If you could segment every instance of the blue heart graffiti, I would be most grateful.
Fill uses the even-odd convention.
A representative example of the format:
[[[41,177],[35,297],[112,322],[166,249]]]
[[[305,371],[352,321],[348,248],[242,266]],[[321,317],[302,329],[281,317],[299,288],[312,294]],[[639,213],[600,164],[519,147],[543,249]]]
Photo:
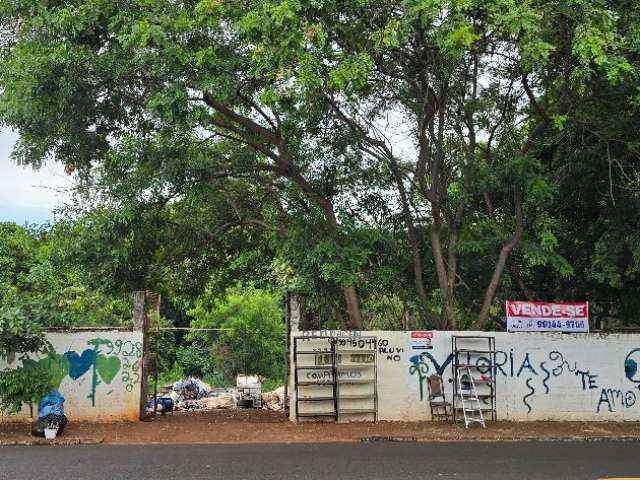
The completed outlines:
[[[76,351],[68,351],[63,355],[69,360],[69,377],[74,380],[78,379],[90,369],[95,360],[96,352],[91,349],[85,349],[80,356]]]

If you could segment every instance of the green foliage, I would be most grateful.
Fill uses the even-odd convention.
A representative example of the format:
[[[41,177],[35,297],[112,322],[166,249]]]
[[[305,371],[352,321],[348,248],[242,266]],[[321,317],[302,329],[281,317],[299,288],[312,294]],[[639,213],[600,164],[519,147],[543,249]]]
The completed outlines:
[[[195,325],[232,325],[250,340],[261,322],[277,331],[273,313],[258,313],[260,302],[271,305],[265,287],[294,288],[306,293],[309,308],[324,326],[348,327],[343,287],[355,287],[367,326],[436,326],[446,311],[441,293],[450,290],[459,325],[469,325],[480,308],[499,254],[519,227],[516,211],[522,206],[522,236],[511,251],[495,291],[490,293],[490,318],[497,319],[504,298],[590,299],[597,318],[633,323],[640,267],[638,154],[640,18],[637,2],[461,0],[353,1],[248,0],[244,2],[196,1],[105,2],[100,0],[37,3],[16,0],[0,4],[0,122],[20,131],[20,143],[13,155],[20,163],[38,166],[53,156],[80,180],[76,201],[67,218],[50,229],[35,231],[6,224],[0,226],[0,306],[6,318],[28,319],[39,325],[118,325],[127,317],[129,291],[149,288],[161,291],[166,307],[193,313]],[[215,359],[248,349],[261,351],[261,343],[220,333],[205,339],[216,344]],[[439,263],[456,270],[444,285],[435,273]],[[190,370],[196,367],[188,360],[195,346],[179,350]],[[176,353],[169,349],[161,369],[167,369]],[[424,291],[418,293],[416,271],[423,273]],[[238,282],[256,285],[245,292],[232,287]],[[440,256],[431,239],[436,229],[442,252]],[[236,372],[244,360],[238,357],[229,363]]]
[[[61,224],[49,229],[32,230],[9,223],[1,223],[0,228],[0,261],[4,266],[0,286],[0,312],[4,311],[6,315],[20,315],[41,327],[98,326],[115,326],[125,324],[130,316],[130,302],[126,296],[108,296],[97,288],[90,288],[82,277],[83,268],[79,258],[70,247],[78,240],[78,236],[72,236]]]
[[[159,345],[155,345],[159,337],[153,335],[149,348],[151,352],[158,352],[158,361],[157,368],[159,372],[166,372],[171,370],[176,367],[177,355],[177,339],[174,331],[168,330],[160,331]],[[159,325],[162,327],[168,327],[173,325],[171,322],[165,319],[160,319]]]
[[[216,367],[222,371],[226,379],[234,379],[238,373],[257,374],[270,378],[282,378],[284,371],[284,336],[283,313],[279,301],[272,293],[249,286],[243,287],[238,286],[228,290],[223,298],[215,299],[205,295],[198,300],[194,309],[190,312],[194,319],[191,324],[193,328],[210,328],[229,329],[217,332],[191,332],[188,338],[196,343],[206,341],[213,345]]]
[[[41,369],[28,369],[23,367],[15,369],[7,369],[0,371],[0,411],[10,413],[18,412],[24,404],[32,405],[37,403],[43,395],[52,390],[53,386],[51,376],[48,371]]]
[[[10,308],[0,305],[0,359],[10,364],[17,359],[28,363],[28,355],[36,353],[49,353],[51,348],[39,324],[26,316],[18,309]],[[26,366],[18,368],[6,368],[0,371],[0,411],[16,412],[20,409],[23,403],[31,404],[38,401],[41,396],[51,390],[56,379],[50,370],[43,368],[32,369]]]
[[[179,347],[176,352],[177,365],[180,369],[184,376],[203,378],[216,372],[210,347],[204,345],[197,342],[195,342],[188,345]]]
[[[49,350],[50,346],[44,336],[40,324],[29,317],[25,316],[23,312],[16,308],[8,308],[3,305],[0,309],[0,358],[9,360],[11,362],[19,355],[34,352],[45,352]]]

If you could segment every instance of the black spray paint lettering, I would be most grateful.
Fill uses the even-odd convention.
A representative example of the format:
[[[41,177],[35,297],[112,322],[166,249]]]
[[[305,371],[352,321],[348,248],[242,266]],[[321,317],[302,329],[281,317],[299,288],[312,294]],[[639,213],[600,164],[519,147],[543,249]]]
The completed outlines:
[[[551,390],[549,383],[551,377],[557,377],[566,372],[571,373],[575,376],[580,378],[580,384],[582,391],[600,388],[597,382],[598,376],[585,369],[578,369],[577,362],[571,364],[567,361],[562,353],[556,350],[549,352],[548,358],[538,364],[530,352],[525,352],[521,360],[511,348],[509,352],[497,350],[495,354],[494,369],[496,377],[499,373],[505,377],[518,378],[527,372],[525,384],[528,390],[521,398],[529,413],[533,410],[531,399],[536,393],[534,378],[543,374],[542,383],[545,395],[549,394]],[[443,375],[446,368],[454,358],[451,353],[441,365],[429,352],[422,352],[418,358],[423,362],[429,361],[439,375]],[[491,358],[482,355],[475,360],[475,365],[480,373],[488,373],[491,363]]]
[[[598,387],[595,380],[599,375],[592,375],[588,370],[586,371],[576,369],[575,376],[580,376],[582,381],[582,386],[583,390],[592,389],[597,389]]]
[[[522,400],[528,410],[527,414],[531,413],[532,409],[532,408],[531,404],[527,401],[529,397],[532,397],[535,393],[535,388],[531,385],[532,377],[531,377],[526,380],[525,385],[529,388],[529,392],[523,396]]]
[[[526,353],[523,361],[517,374],[517,377],[519,377],[524,369],[526,368],[533,374],[537,376],[538,375],[531,364],[529,356],[529,353]]]
[[[429,359],[436,371],[439,376],[443,375],[446,368],[451,362],[453,359],[453,354],[450,354],[441,366],[437,361],[432,355],[431,353],[427,352],[423,352],[418,356],[422,359]]]
[[[333,376],[332,371],[330,370],[324,370],[319,372],[307,372],[305,377],[309,380],[322,380],[331,381]],[[338,379],[356,379],[362,377],[362,372],[357,370],[342,370],[338,372]]]
[[[636,404],[636,396],[634,392],[630,390],[624,392],[620,389],[602,388],[596,412],[599,413],[605,404],[607,409],[611,413],[615,412],[616,407],[623,408],[629,408]]]
[[[507,353],[503,351],[496,351],[495,358],[495,374],[497,375],[498,371],[503,374],[501,375],[508,376],[502,367],[507,363],[508,359]],[[499,361],[499,356],[503,356],[503,361]]]
[[[377,352],[381,355],[384,355],[387,361],[399,362],[402,359],[400,354],[404,352],[404,347],[394,347],[380,346]]]
[[[540,368],[544,373],[545,371],[545,376],[542,381],[542,383],[545,389],[545,394],[549,394],[550,390],[550,389],[547,382],[551,376],[550,372],[545,366],[547,362],[545,361],[544,361],[540,363]]]

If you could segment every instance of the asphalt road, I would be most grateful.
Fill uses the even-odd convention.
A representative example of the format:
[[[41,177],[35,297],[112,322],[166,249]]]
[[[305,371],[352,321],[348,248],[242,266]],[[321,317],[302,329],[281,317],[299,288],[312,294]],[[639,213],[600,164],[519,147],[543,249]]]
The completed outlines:
[[[552,442],[403,443],[308,444],[191,445],[107,446],[0,447],[0,480],[52,479],[77,480],[164,479],[188,480],[201,479],[250,480],[277,479],[385,480],[406,479],[510,479],[589,479],[640,476],[640,442],[588,442],[584,443]]]

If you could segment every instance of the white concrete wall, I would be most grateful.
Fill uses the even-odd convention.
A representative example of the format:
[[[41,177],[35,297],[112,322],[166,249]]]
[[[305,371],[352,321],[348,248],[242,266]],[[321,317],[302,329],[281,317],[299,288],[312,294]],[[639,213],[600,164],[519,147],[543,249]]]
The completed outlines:
[[[92,421],[105,422],[138,420],[139,411],[142,359],[142,331],[133,331],[101,330],[47,333],[47,337],[55,349],[55,354],[45,357],[32,356],[30,360],[22,361],[23,365],[35,368],[45,368],[53,372],[60,391],[65,398],[65,413],[70,421]],[[26,406],[20,414],[0,417],[0,421],[20,421],[29,417],[29,410]],[[8,366],[0,363],[0,370]],[[19,366],[19,361],[10,366]]]
[[[436,373],[443,374],[448,401],[452,395],[451,372],[451,335],[490,335],[496,338],[496,387],[498,420],[519,420],[640,421],[640,334],[594,334],[450,332],[434,330],[431,350],[413,350],[411,344],[411,332],[383,331],[366,332],[327,332],[333,335],[372,335],[378,338],[377,358],[378,372],[378,420],[430,420],[426,376]],[[292,369],[291,384],[292,403],[291,416],[295,420],[295,392]],[[292,336],[317,334],[320,332],[294,332]],[[484,360],[476,358],[474,362],[483,364]]]

